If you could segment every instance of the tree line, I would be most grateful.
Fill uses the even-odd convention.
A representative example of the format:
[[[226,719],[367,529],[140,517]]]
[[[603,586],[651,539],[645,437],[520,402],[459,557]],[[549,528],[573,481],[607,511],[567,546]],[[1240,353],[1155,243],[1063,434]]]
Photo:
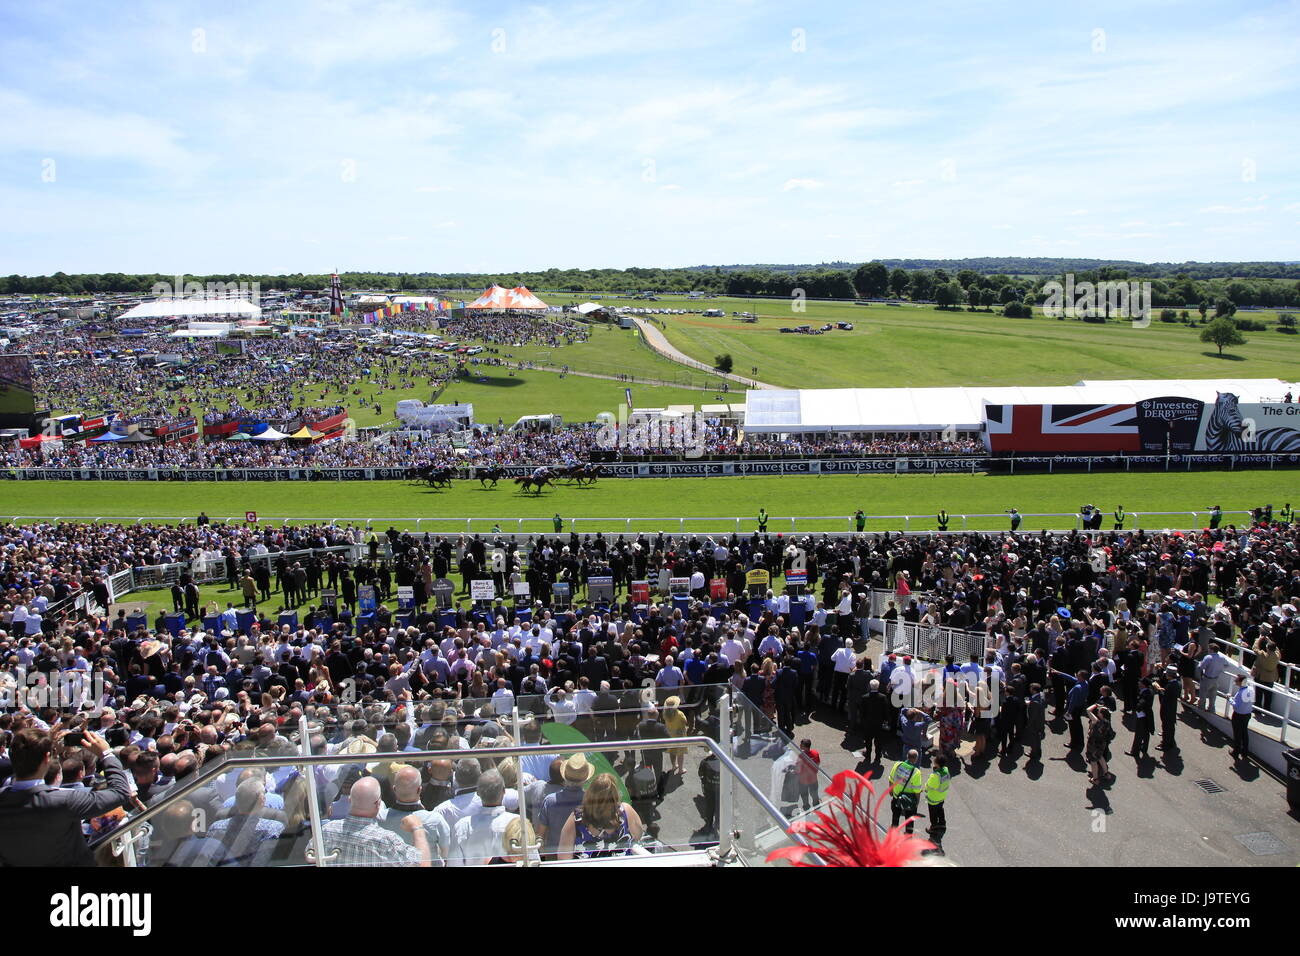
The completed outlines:
[[[1300,273],[1300,268],[1280,263],[1208,264],[1234,270],[1222,276],[1205,277],[1205,266],[1152,276],[1155,265],[1105,265],[1083,269],[1067,268],[1071,264],[1098,260],[958,260],[976,263],[1007,262],[1019,267],[1026,263],[1054,262],[1068,266],[1056,272],[1031,275],[1013,271],[993,272],[974,268],[908,268],[882,260],[842,269],[839,263],[795,268],[779,266],[550,270],[509,274],[344,272],[339,275],[344,288],[406,292],[461,290],[470,293],[494,284],[511,287],[523,284],[540,293],[700,292],[729,295],[850,299],[896,299],[938,304],[941,308],[982,308],[1042,302],[1044,284],[1072,272],[1076,281],[1151,281],[1153,306],[1187,308],[1225,298],[1240,308],[1300,308],[1300,281],[1290,277],[1247,275],[1248,267]],[[0,295],[34,294],[62,296],[115,293],[146,294],[158,283],[174,283],[175,276],[156,274],[68,274],[60,272],[50,276],[11,276],[0,278]],[[257,284],[264,294],[273,290],[326,290],[329,274],[214,274],[185,276],[185,281]]]

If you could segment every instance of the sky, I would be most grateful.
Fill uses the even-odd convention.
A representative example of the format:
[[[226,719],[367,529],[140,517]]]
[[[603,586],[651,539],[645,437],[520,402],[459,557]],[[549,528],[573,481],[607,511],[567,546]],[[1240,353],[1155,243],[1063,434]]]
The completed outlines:
[[[991,256],[1068,256],[1162,261],[1300,260],[1300,2],[922,3],[612,2],[608,3],[196,2],[3,4],[0,19],[0,273],[107,272],[188,273],[452,272]]]

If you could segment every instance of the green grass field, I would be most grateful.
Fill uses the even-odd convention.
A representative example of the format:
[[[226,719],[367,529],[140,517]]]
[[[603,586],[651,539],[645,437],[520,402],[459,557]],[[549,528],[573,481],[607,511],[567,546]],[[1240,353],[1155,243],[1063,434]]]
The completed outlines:
[[[521,495],[513,484],[502,483],[494,490],[481,490],[477,483],[458,482],[451,491],[434,491],[405,482],[259,482],[237,483],[9,482],[2,486],[2,516],[145,517],[191,520],[202,510],[216,520],[256,511],[262,521],[375,520],[387,524],[435,532],[490,531],[499,520],[503,531],[549,532],[555,513],[584,531],[730,530],[754,529],[757,510],[765,506],[771,517],[770,532],[790,532],[790,517],[845,516],[836,519],[796,521],[799,531],[849,530],[848,516],[860,507],[869,515],[920,515],[911,530],[933,529],[933,513],[944,507],[955,517],[951,528],[962,528],[961,515],[987,514],[994,517],[969,519],[968,528],[1007,528],[1003,511],[1014,506],[1024,514],[1059,513],[1067,517],[1026,518],[1023,529],[1074,527],[1072,516],[1083,503],[1093,503],[1108,512],[1120,503],[1145,527],[1191,527],[1193,511],[1202,512],[1214,503],[1236,511],[1300,500],[1295,491],[1300,473],[1293,471],[1113,474],[766,477],[727,478],[607,479],[586,488],[564,487],[538,495]],[[868,521],[869,531],[902,530],[902,520],[878,517]],[[1142,512],[1188,512],[1180,517],[1141,517]]]
[[[658,316],[671,343],[693,358],[711,364],[717,354],[731,353],[735,372],[749,376],[756,365],[758,380],[782,387],[851,387],[1073,384],[1081,379],[1278,377],[1291,381],[1300,357],[1300,337],[1275,332],[1276,312],[1268,311],[1241,314],[1268,323],[1268,331],[1244,333],[1248,342],[1219,357],[1213,346],[1199,342],[1200,329],[1160,322],[1154,315],[1147,329],[1117,321],[1101,324],[1045,318],[1009,319],[995,313],[939,310],[926,307],[807,302],[805,312],[794,312],[790,301],[719,298],[690,302],[673,296],[651,303],[603,296],[604,304],[675,308],[717,308],[728,313],[724,318],[706,318],[702,315]],[[833,330],[819,336],[782,334],[778,328],[841,322],[854,322],[854,331]],[[754,324],[744,323],[730,316],[733,311],[755,312],[760,318]]]

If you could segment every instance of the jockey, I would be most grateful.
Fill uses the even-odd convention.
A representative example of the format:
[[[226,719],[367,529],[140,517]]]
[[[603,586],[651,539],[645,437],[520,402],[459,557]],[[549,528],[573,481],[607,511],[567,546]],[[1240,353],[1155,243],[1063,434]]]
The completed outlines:
[[[549,467],[544,465],[536,468],[532,474],[532,479],[536,481],[544,479],[549,476]]]

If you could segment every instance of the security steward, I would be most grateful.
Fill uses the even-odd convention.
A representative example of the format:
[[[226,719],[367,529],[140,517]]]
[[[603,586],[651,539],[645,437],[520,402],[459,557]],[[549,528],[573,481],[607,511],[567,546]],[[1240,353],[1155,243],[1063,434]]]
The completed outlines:
[[[1126,514],[1122,505],[1118,505],[1113,512],[1114,522],[1114,526],[1113,530],[1122,530],[1126,519]]]
[[[947,756],[941,753],[935,756],[932,769],[925,783],[925,794],[927,802],[930,823],[928,834],[933,842],[939,845],[946,831],[945,801],[948,794],[951,778],[947,765]]]
[[[936,516],[939,531],[944,532],[948,531],[949,517],[947,511],[941,509]]]
[[[920,753],[914,748],[907,752],[905,760],[895,762],[889,774],[889,781],[891,796],[892,827],[897,827],[901,819],[907,818],[906,833],[914,832],[914,820],[923,786],[922,773],[918,767]]]

